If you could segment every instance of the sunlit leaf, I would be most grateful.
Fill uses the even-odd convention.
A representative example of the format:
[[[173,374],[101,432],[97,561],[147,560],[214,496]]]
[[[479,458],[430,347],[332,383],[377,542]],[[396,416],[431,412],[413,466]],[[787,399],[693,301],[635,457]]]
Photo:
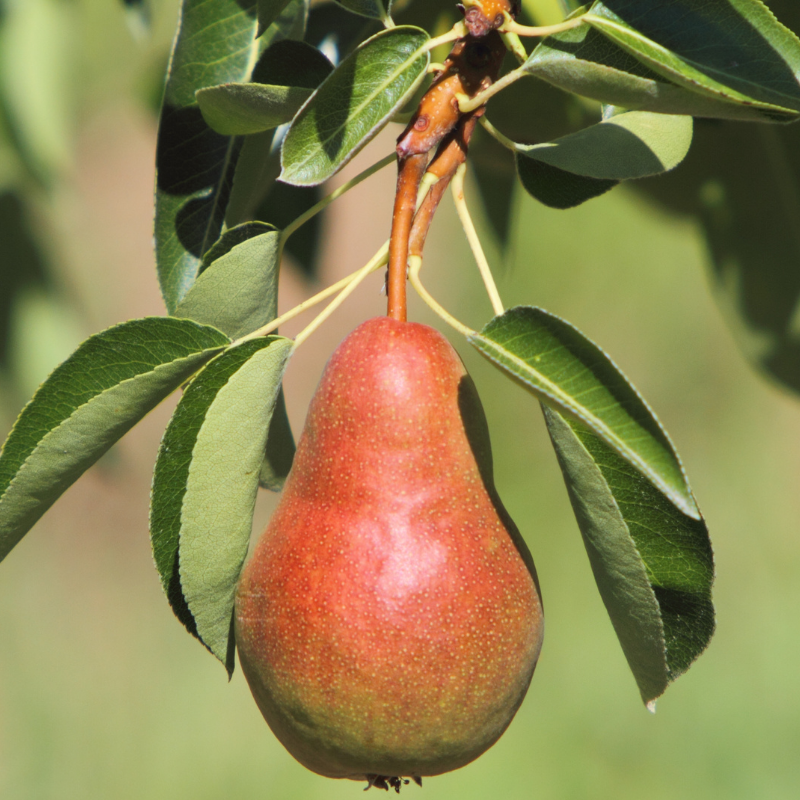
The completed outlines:
[[[765,117],[786,121],[800,117],[800,39],[776,20],[771,11],[759,0],[669,0],[596,0],[585,18],[588,23],[651,69],[668,80],[704,96],[761,111]]]
[[[298,113],[283,143],[281,180],[297,185],[315,185],[332,176],[381,130],[395,112],[410,96],[425,76],[430,54],[423,48],[430,37],[424,31],[407,26],[399,26],[384,31],[369,39],[339,65]]]
[[[242,140],[216,133],[204,121],[195,97],[196,91],[210,86],[247,81],[263,49],[276,39],[302,32],[307,11],[307,0],[292,0],[263,37],[257,39],[256,0],[184,0],[177,34],[168,71],[158,137],[155,241],[159,280],[167,309],[171,314],[194,282],[204,253],[220,235]]]
[[[187,318],[216,327],[234,340],[252,332],[273,320],[277,313],[277,296],[280,253],[280,231],[264,223],[247,223],[237,228],[231,229],[223,236],[217,253],[221,252],[229,241],[235,242],[228,250],[214,259],[201,273],[192,287],[175,309],[175,316]]]
[[[575,174],[603,180],[631,180],[670,171],[686,157],[692,140],[692,117],[677,116],[634,111],[615,115],[597,124],[551,142],[531,145],[516,145],[516,152],[526,158],[531,158]]]
[[[517,165],[521,182],[528,192],[548,206],[559,208],[569,208],[606,192],[620,181],[641,178],[673,169],[687,155],[692,139],[692,117],[642,112],[628,112],[615,115],[597,124],[551,142],[532,145],[516,145]]]
[[[563,33],[545,38],[534,50],[522,68],[529,74],[546,81],[564,90],[629,109],[679,115],[751,120],[762,120],[774,113],[779,113],[783,119],[790,119],[795,112],[776,112],[753,105],[740,103],[709,91],[700,92],[685,85],[679,85],[640,61],[616,43],[585,23]]]
[[[539,397],[544,403],[588,426],[662,492],[683,512],[698,519],[699,513],[677,454],[658,420],[632,385],[603,351],[571,325],[541,309],[521,306],[513,308],[489,322],[481,331],[469,337],[469,341],[484,356]]]
[[[22,412],[4,445],[0,457],[0,560],[4,557],[62,493],[140,419],[229,343],[228,338],[215,329],[184,320],[165,318],[147,318],[122,324],[92,336],[49,377]]]
[[[544,413],[599,590],[645,703],[654,711],[654,703],[672,681],[685,672],[706,647],[714,631],[714,611],[710,595],[714,570],[711,546],[704,520],[684,515],[629,464],[588,428],[545,407]]]
[[[248,549],[254,505],[270,422],[277,401],[281,378],[294,343],[280,337],[267,337],[232,348],[211,363],[188,387],[163,438],[155,470],[151,506],[151,536],[156,565],[169,600],[178,618],[232,673],[234,653],[232,621],[235,586]]]
[[[220,233],[240,142],[211,130],[204,121],[195,99],[196,90],[228,82],[246,80],[258,57],[260,46],[256,38],[255,0],[245,4],[232,0],[184,0],[177,34],[170,62],[161,114],[156,157],[157,175],[155,236],[159,280],[168,311],[172,312],[194,282],[202,256]]]

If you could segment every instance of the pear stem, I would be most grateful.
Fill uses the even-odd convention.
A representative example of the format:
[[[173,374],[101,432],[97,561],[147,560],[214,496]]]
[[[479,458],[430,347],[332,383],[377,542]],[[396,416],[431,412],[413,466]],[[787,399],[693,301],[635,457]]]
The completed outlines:
[[[361,281],[374,271],[387,263],[388,258],[389,246],[387,241],[365,266],[346,279],[348,283],[335,299],[306,327],[295,338],[295,347],[303,343],[342,303],[355,289]]]
[[[388,296],[387,316],[399,321],[407,321],[407,312],[406,284],[408,265],[409,239],[417,205],[420,185],[427,167],[429,153],[425,152],[400,158],[398,162],[398,175],[389,249],[387,292]]]
[[[467,239],[469,243],[494,311],[497,316],[503,314],[505,310],[492,274],[490,266],[483,250],[466,202],[464,192],[464,179],[466,171],[466,163],[462,163],[456,171],[452,181],[451,188],[456,209]]]
[[[281,325],[328,298],[332,295],[345,288],[355,281],[361,281],[361,273],[371,264],[373,271],[383,265],[388,253],[388,239],[366,266],[356,271],[296,306],[259,329],[235,341],[232,346],[237,346],[248,341],[265,336],[274,331]]]
[[[422,299],[436,314],[448,324],[467,338],[477,332],[462,323],[450,314],[429,294],[420,281],[419,274],[422,264],[422,257],[417,255],[413,255],[408,258],[409,264],[409,281]]]
[[[395,161],[396,157],[393,153],[388,155],[354,177],[333,191],[297,218],[287,225],[280,234],[280,245],[281,251],[286,241],[299,227],[323,210],[331,203],[372,175]]]

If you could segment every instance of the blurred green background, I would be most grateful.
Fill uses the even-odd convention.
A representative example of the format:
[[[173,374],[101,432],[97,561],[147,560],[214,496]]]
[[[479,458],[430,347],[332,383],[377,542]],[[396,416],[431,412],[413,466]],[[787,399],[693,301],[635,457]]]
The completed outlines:
[[[800,613],[800,447],[800,401],[759,377],[743,360],[710,293],[705,242],[694,223],[666,215],[629,188],[620,188],[571,212],[552,211],[521,195],[514,197],[511,246],[505,260],[486,238],[506,304],[537,304],[570,320],[611,354],[655,408],[681,453],[716,547],[718,631],[708,651],[660,700],[655,716],[645,710],[602,606],[536,402],[456,339],[484,400],[493,436],[498,488],[534,553],[544,595],[547,629],[543,653],[528,698],[501,742],[471,766],[402,790],[404,794],[465,800],[473,798],[796,798],[800,787]],[[239,670],[228,685],[223,668],[173,619],[152,564],[146,527],[150,472],[173,403],[165,403],[62,497],[0,567],[0,797],[14,800],[335,798],[356,797],[361,785],[318,777],[297,765],[275,740],[255,707]],[[0,202],[11,204],[20,221],[2,232],[0,434],[5,434],[21,405],[53,366],[90,333],[131,317],[162,313],[151,251],[155,105],[177,14],[176,0],[153,3],[149,34],[138,17],[105,0],[3,0],[2,9],[3,120],[33,133],[17,145],[0,143]],[[389,169],[348,195],[323,220],[326,242],[315,284],[287,263],[280,290],[283,309],[364,262],[387,236],[394,178]],[[451,206],[446,203],[431,234],[423,280],[456,316],[477,327],[491,314]],[[296,434],[323,364],[338,340],[361,320],[383,312],[379,275],[373,277],[296,356],[287,375],[287,398]],[[394,129],[375,141],[344,178],[390,150]],[[276,499],[264,493],[258,502],[256,530],[261,529]],[[412,318],[439,325],[421,303],[413,301]]]

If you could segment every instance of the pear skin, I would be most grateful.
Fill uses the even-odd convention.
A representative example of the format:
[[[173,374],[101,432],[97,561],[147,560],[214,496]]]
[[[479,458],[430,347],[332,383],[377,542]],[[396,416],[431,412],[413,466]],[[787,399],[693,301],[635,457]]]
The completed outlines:
[[[365,322],[349,335],[331,357],[313,399],[281,501],[242,574],[237,590],[235,632],[241,665],[258,706],[276,736],[299,762],[322,776],[376,780],[438,775],[465,765],[489,748],[508,726],[525,695],[539,655],[543,633],[542,606],[532,557],[494,490],[488,428],[476,390],[456,352],[439,332],[427,326],[380,317]]]

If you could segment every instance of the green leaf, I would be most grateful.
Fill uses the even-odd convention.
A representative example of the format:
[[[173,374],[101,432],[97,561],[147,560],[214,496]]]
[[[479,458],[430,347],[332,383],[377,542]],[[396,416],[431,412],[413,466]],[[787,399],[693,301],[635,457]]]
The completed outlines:
[[[273,44],[264,52],[253,70],[251,83],[228,83],[201,89],[196,92],[196,98],[206,123],[218,132],[228,135],[246,135],[272,129],[290,121],[319,84],[331,73],[333,67],[326,57],[315,48],[303,42],[281,40]]]
[[[78,56],[74,29],[77,15],[75,7],[56,0],[25,0],[25,2],[3,3],[0,9],[0,103],[16,148],[25,164],[38,179],[46,184],[72,167],[75,118],[75,96],[73,75]]]
[[[671,82],[713,99],[760,110],[766,118],[789,121],[800,116],[800,40],[776,20],[771,11],[759,0],[709,0],[699,3],[694,0],[596,0],[585,18],[588,23],[651,69]]]
[[[277,131],[266,131],[246,136],[237,160],[231,192],[226,210],[225,225],[229,228],[234,228],[256,218],[256,209],[270,188],[276,185],[276,179],[280,173],[279,152],[272,149]],[[204,263],[207,258],[207,252],[203,258]]]
[[[259,37],[276,21],[292,0],[257,0],[257,12],[258,26],[256,35]]]
[[[599,437],[578,422],[566,420],[552,409],[544,408],[545,417],[599,590],[645,703],[655,711],[655,701],[673,680],[685,672],[706,647],[714,631],[714,612],[711,596],[714,568],[711,546],[704,520],[683,514]]]
[[[528,158],[518,153],[516,157],[517,170],[520,181],[527,192],[540,202],[549,207],[560,209],[570,209],[601,195],[618,185],[619,181],[598,179],[581,176],[558,168],[537,160]]]
[[[255,211],[254,217],[283,229],[322,200],[323,192],[321,186],[300,187],[276,181],[263,201]],[[317,264],[325,223],[326,210],[313,216],[302,225],[301,229],[288,238],[284,246],[284,252],[295,260],[307,278],[316,279]]]
[[[59,496],[115,442],[154,407],[230,342],[217,330],[188,321],[165,318],[146,318],[121,324],[91,337],[68,359],[53,372],[22,412],[4,445],[0,458],[0,561],[7,554]]]
[[[196,94],[197,101],[206,123],[217,132],[226,135],[245,135],[273,129],[290,121],[314,90],[291,86],[279,86],[254,83],[228,83],[199,90]]]
[[[352,12],[359,15],[375,19],[384,20],[388,18],[387,10],[384,6],[383,0],[336,0],[337,3]],[[391,1],[388,5],[391,6]]]
[[[276,317],[278,277],[280,257],[280,231],[264,223],[248,223],[225,232],[216,252],[224,250],[228,242],[238,242],[215,260],[201,273],[192,287],[175,309],[175,316],[187,318],[216,327],[234,340],[246,335],[267,324]]]
[[[263,460],[270,421],[275,407],[283,372],[293,349],[293,341],[273,336],[231,348],[213,362],[189,385],[173,416],[162,441],[154,475],[151,505],[151,537],[156,565],[169,600],[178,618],[232,673],[234,653],[232,618],[235,588],[248,548],[260,469]]]
[[[700,225],[706,239],[714,296],[746,357],[763,372],[795,392],[800,393],[800,227],[800,126],[757,126],[699,121],[691,154],[675,173],[635,184],[636,190],[645,192],[673,212],[691,215]]]
[[[525,386],[545,403],[588,426],[662,492],[683,512],[698,519],[699,513],[677,454],[658,420],[635,389],[605,353],[570,324],[539,308],[519,306],[490,321],[480,332],[469,337],[469,341],[486,358]]]
[[[267,439],[265,456],[261,468],[259,476],[259,485],[271,491],[281,491],[292,465],[296,448],[286,409],[284,393],[282,388],[279,393],[271,420]]]
[[[516,153],[571,173],[600,180],[631,180],[670,171],[685,158],[691,145],[693,126],[691,117],[633,111],[615,115],[597,124],[551,142],[531,145],[516,145]]]
[[[550,207],[569,208],[606,192],[620,181],[640,178],[672,170],[687,155],[692,139],[692,118],[635,111],[615,115],[597,124],[548,143],[532,145],[516,145],[518,173],[522,184],[530,194]]]
[[[698,92],[672,82],[644,64],[598,31],[585,24],[565,32],[545,38],[533,51],[522,68],[526,73],[543,80],[566,91],[625,108],[669,114],[751,120],[762,120],[766,117],[763,109],[726,101],[712,94]]]
[[[396,110],[408,99],[425,76],[430,57],[424,48],[430,37],[422,30],[408,26],[398,26],[374,35],[343,61],[323,83],[297,115],[283,143],[281,180],[297,185],[316,185],[332,176],[384,127]]]
[[[279,187],[290,187],[276,182],[280,169],[279,145],[282,140],[281,132],[266,131],[258,134],[252,134],[246,138],[238,159],[225,221],[229,228],[252,219],[276,222],[268,217],[258,216],[257,210],[268,194],[274,194]],[[262,55],[253,72],[252,80],[265,84],[297,87],[313,90],[333,71],[333,65],[319,50],[306,43],[288,39],[273,43]]]
[[[196,103],[195,93],[204,87],[247,80],[258,57],[261,45],[256,39],[255,0],[184,0],[177,34],[170,62],[160,120],[156,157],[157,178],[155,234],[159,281],[168,312],[173,312],[196,278],[202,256],[220,233],[241,141],[216,133],[207,126]]]

